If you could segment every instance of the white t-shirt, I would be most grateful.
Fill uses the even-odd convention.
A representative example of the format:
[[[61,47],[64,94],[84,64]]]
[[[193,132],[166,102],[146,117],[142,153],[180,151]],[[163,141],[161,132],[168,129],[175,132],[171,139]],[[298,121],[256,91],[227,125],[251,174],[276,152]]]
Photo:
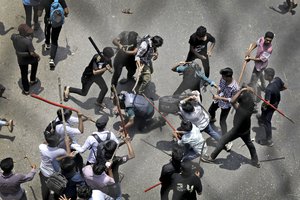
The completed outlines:
[[[80,130],[78,128],[74,128],[71,126],[75,126],[73,125],[78,124],[79,121],[77,117],[71,116],[66,122],[66,131],[70,138],[71,138],[72,142],[73,143],[77,143],[76,141],[76,137],[74,137],[78,134],[81,134]],[[63,123],[56,125],[56,131],[60,136],[60,141],[63,141],[64,139],[64,128]],[[59,121],[58,117],[56,120],[57,121]]]
[[[39,148],[41,154],[41,158],[40,169],[42,174],[46,177],[48,177],[52,175],[55,171],[53,167],[52,162],[54,160],[58,157],[66,155],[67,153],[64,149],[56,147],[49,147],[49,146],[45,144],[41,144],[40,143]]]
[[[113,200],[113,198],[104,193],[99,190],[92,190],[92,197],[88,200]]]
[[[82,170],[84,177],[85,180],[88,186],[89,186],[93,189],[97,189],[99,190],[108,185],[111,185],[115,183],[114,179],[111,177],[107,175],[105,171],[100,175],[95,175],[93,172],[92,165],[86,165]]]
[[[96,161],[95,154],[97,154],[97,149],[98,143],[94,136],[92,135],[88,136],[88,137],[82,147],[78,144],[71,144],[71,148],[74,149],[80,153],[82,153],[86,151],[88,149],[90,149],[90,152],[87,161],[91,163],[95,163]],[[101,132],[94,132],[91,134],[97,134],[102,141],[105,141],[107,138],[107,133],[110,131],[103,131]],[[119,143],[119,142],[114,133],[111,132],[110,140],[114,140],[118,145]]]

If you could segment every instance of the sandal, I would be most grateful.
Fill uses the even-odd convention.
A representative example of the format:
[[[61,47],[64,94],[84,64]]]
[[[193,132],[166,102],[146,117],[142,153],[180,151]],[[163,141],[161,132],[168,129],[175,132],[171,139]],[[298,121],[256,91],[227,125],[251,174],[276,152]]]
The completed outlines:
[[[13,120],[9,120],[8,124],[8,128],[9,132],[13,132],[14,125],[14,121]]]
[[[64,100],[66,103],[69,99],[69,88],[70,87],[66,86],[65,85],[63,94]]]

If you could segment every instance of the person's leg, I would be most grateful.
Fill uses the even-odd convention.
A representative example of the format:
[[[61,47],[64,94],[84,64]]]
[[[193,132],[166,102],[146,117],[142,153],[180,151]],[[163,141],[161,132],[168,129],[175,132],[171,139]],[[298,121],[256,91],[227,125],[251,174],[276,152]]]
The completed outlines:
[[[82,89],[71,87],[69,87],[69,93],[74,93],[82,96],[86,96],[91,86],[94,82],[95,80],[95,76],[91,76],[93,77],[87,78],[82,77],[81,79],[82,85]]]
[[[267,109],[265,113],[264,111],[264,116],[262,115],[264,127],[265,127],[266,135],[266,140],[268,141],[272,141],[272,124],[271,122],[274,111],[273,109]]]
[[[50,25],[47,19],[45,22],[45,31],[44,29],[45,37],[45,43],[46,45],[50,45],[51,30],[52,28],[51,23]]]
[[[145,90],[148,84],[151,80],[151,74],[150,69],[149,67],[145,65],[141,74],[141,84],[138,90],[138,94],[140,94],[144,93]]]
[[[24,6],[26,18],[26,24],[30,27],[31,27],[32,13],[32,6],[28,5],[24,5],[23,3]]]
[[[237,138],[236,134],[233,129],[231,130],[221,137],[219,141],[218,142],[217,146],[211,154],[211,158],[214,159],[215,159],[222,150],[225,149],[225,145],[230,142]]]
[[[240,135],[241,138],[244,142],[249,150],[251,156],[251,160],[257,163],[258,162],[258,158],[257,154],[256,149],[252,141],[251,140],[250,130],[248,131],[247,132],[247,133],[242,135],[241,137]]]
[[[98,96],[97,101],[98,104],[102,104],[104,98],[108,90],[108,88],[105,82],[105,81],[102,76],[99,76],[95,81],[95,83],[99,86],[100,90],[100,92]]]
[[[34,15],[33,16],[34,26],[34,30],[38,30],[39,26],[38,15],[38,6],[33,6]]]
[[[122,56],[118,51],[118,53],[115,58],[113,63],[114,63],[113,65],[114,71],[111,81],[111,85],[115,85],[113,86],[117,87],[117,84],[120,76],[122,72],[123,64],[124,66],[123,62],[123,58]]]
[[[55,58],[58,46],[58,40],[60,32],[62,28],[62,26],[54,28],[52,26],[51,40],[51,44],[50,59],[53,59],[54,61]]]
[[[46,183],[46,182],[48,179],[49,178],[45,177],[41,172],[39,173],[41,186],[42,198],[44,200],[48,200],[50,195],[50,191],[47,186]]]
[[[132,79],[133,79],[133,77],[136,72],[137,66],[136,68],[135,56],[128,56],[126,64],[126,68],[128,72],[127,73],[127,80]]]
[[[19,66],[21,73],[21,77],[23,89],[23,91],[28,92],[29,92],[29,88],[28,73],[28,65],[19,65]]]
[[[219,141],[221,137],[220,133],[216,132],[211,126],[209,123],[206,128],[202,130],[205,132],[217,141]]]
[[[37,80],[36,77],[38,65],[38,62],[31,64],[30,80],[30,82],[35,82]]]
[[[168,196],[170,191],[170,187],[164,187],[162,186],[160,190],[160,192],[161,200],[168,200],[169,199]]]
[[[229,113],[230,112],[230,108],[226,109],[221,109],[220,120],[220,124],[221,130],[223,135],[227,133],[227,125],[226,121]]]
[[[190,62],[196,59],[195,55],[193,55],[195,54],[191,52],[191,51],[189,51],[185,62]]]
[[[214,102],[214,100],[211,105],[212,106],[210,106],[208,111],[211,117],[211,121],[215,121],[216,112],[219,107],[218,104],[218,102]]]
[[[205,75],[208,79],[210,72],[209,59],[207,55],[206,56],[205,55],[206,59],[201,59],[201,60],[204,70]]]

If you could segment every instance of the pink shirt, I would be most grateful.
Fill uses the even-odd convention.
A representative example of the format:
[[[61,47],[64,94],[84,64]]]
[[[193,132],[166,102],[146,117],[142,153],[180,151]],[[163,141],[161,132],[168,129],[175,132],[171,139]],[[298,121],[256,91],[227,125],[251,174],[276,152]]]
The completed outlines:
[[[100,190],[104,187],[108,185],[110,185],[114,183],[114,179],[109,176],[104,172],[100,175],[96,175],[94,174],[92,169],[92,165],[87,165],[82,169],[86,183],[93,189],[97,189]]]
[[[259,71],[263,70],[267,67],[268,63],[268,60],[272,52],[272,44],[266,45],[264,43],[264,37],[260,37],[262,38],[259,38],[256,44],[257,44],[257,49],[256,58],[260,58],[262,60],[260,61],[255,61],[255,67],[257,71]]]

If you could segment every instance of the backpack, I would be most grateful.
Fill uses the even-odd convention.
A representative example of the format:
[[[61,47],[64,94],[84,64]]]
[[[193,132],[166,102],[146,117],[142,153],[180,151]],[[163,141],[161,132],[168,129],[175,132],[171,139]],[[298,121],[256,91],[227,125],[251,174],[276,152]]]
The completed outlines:
[[[96,158],[96,160],[102,159],[104,158],[103,151],[105,142],[110,140],[111,136],[111,132],[107,131],[106,130],[107,135],[105,140],[104,141],[100,139],[100,137],[96,134],[92,134],[92,135],[96,140],[98,143],[97,148],[97,152],[95,153],[94,151],[94,154]]]
[[[64,23],[64,10],[60,3],[59,4],[59,0],[54,0],[52,4],[51,3],[50,12],[50,21],[53,28],[56,28],[62,26]]]
[[[48,125],[45,130],[44,133],[44,135],[51,134],[56,134],[56,126],[63,123],[64,122],[60,121],[52,120]]]
[[[54,192],[55,194],[60,195],[64,192],[67,186],[68,181],[67,180],[65,176],[64,176],[59,172],[55,172],[47,179],[46,184],[49,189],[50,190]]]

